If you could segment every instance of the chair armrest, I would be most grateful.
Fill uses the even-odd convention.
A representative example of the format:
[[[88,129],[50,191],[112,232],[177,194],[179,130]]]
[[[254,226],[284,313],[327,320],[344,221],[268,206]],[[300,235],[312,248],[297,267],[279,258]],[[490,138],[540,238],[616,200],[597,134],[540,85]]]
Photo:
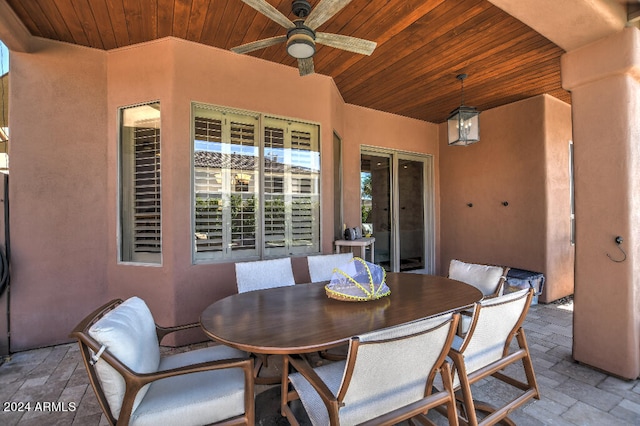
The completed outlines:
[[[327,407],[332,403],[337,403],[337,398],[330,390],[326,384],[317,374],[310,365],[306,359],[302,358],[294,358],[289,355],[287,355],[289,362],[301,375],[305,377],[318,393],[321,398]]]
[[[246,370],[247,374],[251,377],[253,377],[253,359],[249,358],[233,358],[221,360],[210,361],[184,366],[167,370],[162,370],[152,373],[137,374],[140,377],[148,383],[158,380],[181,375],[230,368],[241,368]]]
[[[164,337],[169,334],[175,332],[189,329],[197,327],[201,324],[198,323],[192,323],[188,324],[169,327],[163,327],[156,324],[156,330],[157,338],[160,343]]]

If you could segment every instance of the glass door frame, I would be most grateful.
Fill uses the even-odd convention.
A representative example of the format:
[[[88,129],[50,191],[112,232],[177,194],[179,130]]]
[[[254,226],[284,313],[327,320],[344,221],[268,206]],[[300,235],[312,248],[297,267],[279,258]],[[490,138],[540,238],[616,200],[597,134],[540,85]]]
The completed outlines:
[[[436,251],[435,206],[435,184],[433,155],[371,146],[360,145],[360,155],[372,155],[390,158],[390,193],[391,227],[390,254],[392,271],[400,272],[400,228],[399,213],[400,209],[399,200],[399,186],[398,173],[400,160],[423,162],[423,207],[424,233],[423,237],[424,257],[424,268],[428,274],[436,274],[435,255]]]

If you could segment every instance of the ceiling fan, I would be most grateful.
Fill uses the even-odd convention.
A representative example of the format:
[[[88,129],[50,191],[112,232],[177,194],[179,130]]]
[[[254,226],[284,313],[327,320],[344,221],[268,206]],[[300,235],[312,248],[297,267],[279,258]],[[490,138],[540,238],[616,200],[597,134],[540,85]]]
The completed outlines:
[[[294,21],[290,20],[273,6],[265,0],[241,0],[246,4],[287,29],[286,35],[277,36],[248,43],[232,48],[233,52],[242,54],[247,53],[281,43],[286,42],[287,52],[298,60],[298,67],[301,76],[314,73],[313,57],[316,43],[364,55],[371,55],[378,43],[362,39],[338,34],[318,32],[314,31],[352,1],[350,0],[321,0],[312,11],[308,0],[292,0],[292,13],[299,18]]]

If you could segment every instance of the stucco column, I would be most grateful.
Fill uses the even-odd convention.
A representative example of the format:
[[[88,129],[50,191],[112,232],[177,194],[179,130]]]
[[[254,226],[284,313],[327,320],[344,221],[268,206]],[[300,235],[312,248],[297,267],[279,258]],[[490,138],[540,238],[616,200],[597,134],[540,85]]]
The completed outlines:
[[[572,110],[574,145],[576,220],[576,245],[573,355],[576,360],[624,378],[636,379],[640,374],[640,140],[640,30],[629,27],[616,34],[565,54],[562,58],[562,85],[572,92]],[[624,239],[620,246],[627,254],[626,258],[615,242],[616,235]]]

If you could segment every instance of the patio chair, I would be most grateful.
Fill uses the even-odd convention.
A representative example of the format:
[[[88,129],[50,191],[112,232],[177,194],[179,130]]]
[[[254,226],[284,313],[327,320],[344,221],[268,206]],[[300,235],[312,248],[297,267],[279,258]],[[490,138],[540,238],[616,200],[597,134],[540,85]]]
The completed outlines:
[[[295,285],[295,281],[290,258],[282,258],[278,259],[265,260],[249,262],[240,262],[235,264],[236,278],[237,289],[239,293],[264,289]],[[269,355],[263,354],[257,354],[255,357],[254,379],[257,384],[275,384],[280,383],[281,375],[267,376],[259,377],[262,367],[268,367],[268,359]]]
[[[507,274],[510,268],[506,267],[468,263],[454,259],[451,259],[448,277],[460,281],[464,282],[477,288],[482,292],[484,298],[496,297],[503,294]],[[459,335],[464,336],[469,328],[471,313],[465,310],[462,315],[459,325]]]
[[[452,259],[450,263],[448,277],[472,285],[482,291],[484,297],[494,297],[502,295],[504,284],[506,280],[506,276],[510,268],[508,267],[496,266],[468,263],[458,260]]]
[[[281,412],[294,425],[299,425],[289,402],[300,400],[314,426],[363,424],[390,425],[418,416],[424,421],[429,421],[424,415],[430,409],[443,404],[447,406],[447,414],[450,424],[458,425],[454,396],[452,391],[450,367],[446,360],[447,351],[454,337],[458,318],[458,314],[448,314],[360,335],[350,339],[347,360],[312,368],[305,359],[292,356],[285,357],[283,372]],[[444,383],[444,389],[432,393],[432,386],[435,376],[441,372]],[[289,364],[297,371],[288,374]]]
[[[295,281],[290,258],[279,258],[281,259],[266,260],[247,262],[240,262],[235,264],[236,278],[237,288],[239,293],[243,293],[249,291],[295,285]]]
[[[93,390],[110,425],[140,425],[163,424],[195,425],[212,423],[223,425],[254,425],[254,387],[252,373],[253,362],[244,352],[222,345],[161,357],[159,343],[166,334],[199,326],[197,323],[167,328],[157,326],[146,304],[140,298],[132,297],[124,302],[120,299],[113,300],[93,312],[76,326],[69,336],[78,340],[81,354]]]
[[[449,356],[454,364],[453,375],[453,384],[460,402],[459,411],[462,420],[471,426],[494,424],[500,421],[509,424],[515,424],[506,416],[532,398],[541,399],[526,338],[522,325],[525,319],[534,293],[534,289],[526,289],[494,298],[482,300],[476,304],[470,328],[465,338],[455,337]],[[489,375],[518,390],[518,396],[501,407],[496,408],[480,401],[474,401],[470,386]],[[524,382],[508,374],[505,368],[522,360],[525,378]],[[519,348],[511,353],[510,344],[515,336]],[[479,422],[476,410],[490,413]]]
[[[310,256],[307,257],[308,265],[311,282],[322,282],[331,280],[334,268],[339,267],[348,263],[353,259],[353,252],[346,253],[334,254]]]

